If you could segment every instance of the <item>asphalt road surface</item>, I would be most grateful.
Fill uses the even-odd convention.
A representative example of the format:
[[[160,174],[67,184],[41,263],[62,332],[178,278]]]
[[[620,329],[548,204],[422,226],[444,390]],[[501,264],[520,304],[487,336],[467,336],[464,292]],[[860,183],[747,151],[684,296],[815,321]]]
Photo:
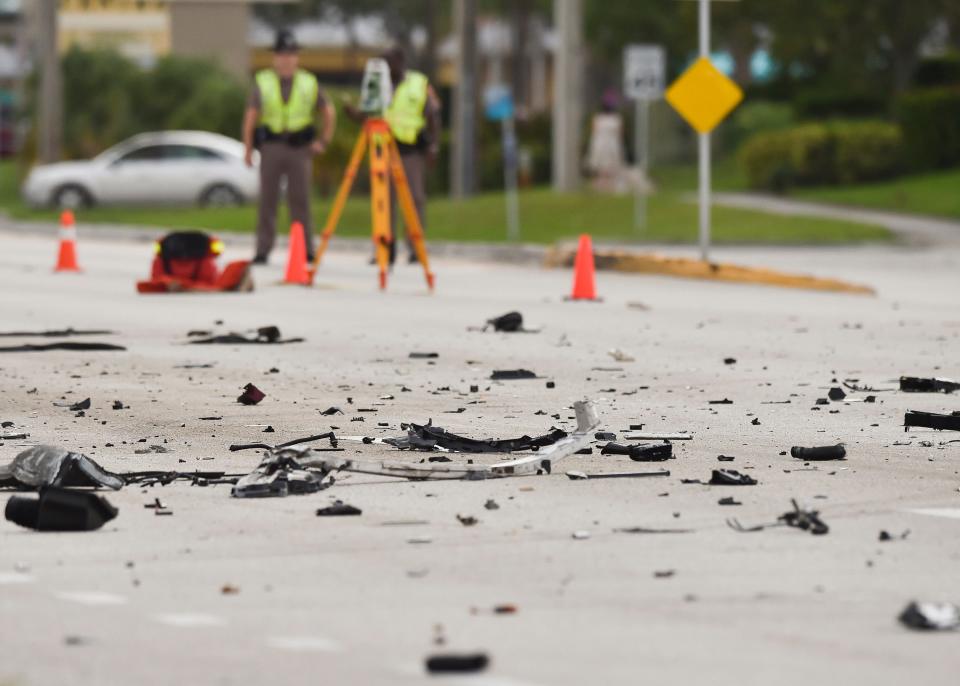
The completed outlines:
[[[0,237],[1,329],[108,328],[117,333],[92,338],[127,346],[127,352],[0,353],[0,418],[31,436],[0,445],[4,462],[32,443],[51,443],[86,453],[111,470],[250,471],[260,459],[257,451],[229,453],[230,443],[285,440],[334,429],[339,435],[400,436],[402,422],[433,423],[477,438],[543,434],[553,425],[570,430],[574,400],[594,399],[604,429],[625,436],[633,423],[655,432],[689,431],[693,440],[675,443],[676,460],[649,464],[598,454],[571,457],[550,475],[469,482],[412,482],[347,474],[320,494],[279,499],[234,500],[227,485],[130,487],[106,496],[121,512],[99,532],[42,535],[0,520],[0,684],[470,684],[492,686],[612,684],[955,684],[960,663],[960,633],[917,633],[898,624],[897,615],[911,599],[960,602],[960,442],[960,433],[903,429],[904,410],[960,410],[959,397],[894,392],[899,375],[958,375],[960,252],[877,247],[720,250],[716,257],[875,285],[874,297],[601,273],[597,283],[604,302],[565,302],[570,272],[448,261],[437,262],[437,293],[426,296],[420,270],[403,264],[383,294],[361,254],[332,254],[313,290],[278,285],[280,265],[256,271],[258,290],[251,294],[140,296],[133,283],[148,272],[151,250],[141,243],[83,241],[79,251],[85,274],[51,274],[55,246],[48,237]],[[268,324],[307,342],[281,346],[185,346],[189,330],[244,331]],[[724,523],[731,516],[748,525],[774,521],[794,499],[820,511],[831,532],[820,537],[788,527],[739,534]],[[476,676],[426,676],[423,658],[440,652],[488,653],[491,667]],[[789,457],[790,446],[840,443],[849,451],[844,462],[806,463]],[[506,334],[468,330],[508,310],[519,310],[536,333]],[[851,378],[870,386],[876,402],[814,403]],[[573,481],[563,471],[618,472],[665,469],[670,477]],[[429,456],[345,441],[346,455],[407,461]],[[754,486],[713,486],[681,480],[706,480],[717,467],[738,469],[760,482]],[[364,510],[360,517],[320,518],[314,512],[339,498]],[[535,380],[491,382],[491,371],[521,367],[537,372]],[[241,406],[234,400],[248,381],[268,394],[258,406]],[[93,406],[81,417],[53,403],[88,398]],[[690,533],[628,534],[622,527],[685,529]],[[162,517],[143,506],[158,496],[174,514]],[[439,353],[435,360],[409,359],[413,351]],[[615,361],[609,350],[618,348],[635,360]],[[462,526],[457,514],[479,518],[475,527]],[[880,543],[879,531],[908,536]],[[325,417],[321,411],[335,404],[345,414]],[[511,615],[492,611],[504,603],[517,607]],[[2,346],[43,340],[7,338]],[[718,505],[732,495],[742,506]]]

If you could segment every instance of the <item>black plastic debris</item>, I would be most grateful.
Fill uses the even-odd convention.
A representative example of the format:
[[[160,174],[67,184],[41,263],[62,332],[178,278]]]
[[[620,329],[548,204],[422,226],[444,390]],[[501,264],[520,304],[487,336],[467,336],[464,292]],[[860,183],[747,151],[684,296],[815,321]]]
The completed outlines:
[[[246,405],[256,405],[266,397],[266,394],[259,389],[252,383],[248,383],[244,388],[244,392],[237,398],[237,402]]]
[[[409,359],[435,359],[439,358],[439,354],[435,352],[409,352]]]
[[[960,382],[945,379],[902,376],[900,379],[900,390],[905,392],[924,393],[951,393],[960,389]]]
[[[911,534],[909,529],[901,533],[895,535],[885,530],[880,530],[878,537],[878,541],[882,542],[886,542],[900,540],[904,540]]]
[[[8,464],[0,466],[0,487],[23,489],[37,489],[45,487],[80,487],[107,488],[118,490],[125,484],[121,476],[107,471],[87,456],[54,446],[38,445],[22,451]]]
[[[728,365],[732,365],[737,363],[737,359],[732,357],[728,357],[723,360],[724,364]]]
[[[634,461],[643,462],[662,461],[673,459],[672,444],[668,443],[658,444],[647,444],[625,445],[609,442],[601,449],[601,455],[625,455]]]
[[[28,344],[17,346],[10,346],[0,347],[0,353],[62,351],[92,352],[101,351],[126,351],[125,347],[112,344],[96,342],[80,342],[63,341],[46,344]]]
[[[83,400],[71,403],[72,402],[54,402],[53,405],[57,407],[65,407],[69,410],[74,412],[83,410],[90,409],[91,405],[91,398],[87,398]]]
[[[451,433],[442,428],[431,425],[418,425],[412,423],[406,426],[408,433],[406,437],[394,439],[385,439],[386,443],[402,449],[432,450],[438,447],[451,451],[469,453],[500,453],[530,450],[551,445],[566,437],[567,433],[558,429],[553,429],[548,433],[537,437],[523,436],[517,438],[478,440]]]
[[[474,673],[484,671],[489,665],[490,661],[488,655],[481,653],[472,654],[444,654],[431,656],[426,659],[425,664],[426,669],[430,674],[449,673]]]
[[[345,503],[342,501],[338,500],[329,506],[316,510],[316,516],[356,516],[362,514],[362,510],[354,506]]]
[[[730,496],[719,499],[718,504],[722,506],[738,506],[742,505],[742,501],[738,501],[734,498]]]
[[[325,416],[331,416],[337,414],[344,414],[341,408],[336,406],[332,406],[319,413]]]
[[[846,398],[846,393],[842,388],[838,387],[832,387],[828,393],[828,398],[833,401],[840,401]]]
[[[718,455],[717,460],[721,462],[731,462],[735,460],[735,457],[733,456],[722,455]]]
[[[476,517],[472,516],[463,516],[457,513],[456,517],[459,522],[464,526],[472,526],[476,525],[479,521]]]
[[[717,469],[712,471],[712,475],[709,484],[714,485],[757,485],[757,480],[736,470],[726,469]]]
[[[94,493],[53,488],[45,488],[40,491],[39,498],[13,496],[8,500],[5,510],[6,519],[20,526],[39,531],[90,531],[98,529],[117,516],[118,510],[104,498]]]
[[[960,431],[960,412],[954,412],[950,414],[942,414],[918,411],[909,411],[905,414],[904,423],[905,430],[914,427],[918,427],[929,428],[939,430],[953,430]]]
[[[190,344],[199,345],[222,344],[228,345],[237,344],[287,344],[304,342],[304,338],[283,339],[279,328],[275,326],[265,326],[257,329],[255,334],[251,336],[233,332],[226,334],[207,337],[189,341]],[[205,334],[209,332],[191,332],[187,335],[199,333]]]
[[[696,530],[691,529],[675,528],[655,528],[635,526],[633,527],[626,527],[616,528],[612,531],[616,533],[641,534],[681,534],[692,533]]]
[[[112,409],[115,410],[119,410],[128,409],[124,406],[123,402],[119,400],[115,400],[112,405]]]
[[[780,516],[776,522],[746,527],[733,517],[725,521],[729,527],[741,533],[756,532],[781,526],[787,526],[807,531],[815,535],[826,535],[829,531],[829,526],[821,519],[818,510],[806,510],[800,507],[796,500],[790,500],[794,508]]]
[[[491,380],[518,380],[533,379],[537,378],[535,373],[526,369],[513,369],[509,370],[497,370],[493,371],[490,377]]]
[[[610,432],[605,432],[596,432],[594,435],[594,439],[600,441],[600,440],[607,441],[616,441],[617,437],[616,433]]]
[[[898,617],[899,622],[910,629],[925,631],[943,631],[960,629],[960,606],[947,603],[940,603],[911,601]]]
[[[807,461],[845,460],[846,456],[846,452],[845,447],[841,444],[832,446],[812,447],[803,447],[795,446],[791,448],[790,453],[792,457]]]
[[[525,329],[523,325],[523,317],[520,312],[512,311],[500,316],[488,319],[486,323],[480,330],[485,332],[488,328],[492,327],[495,332],[514,333],[539,333],[539,329],[535,330]]]
[[[69,327],[65,329],[37,331],[22,331],[0,332],[0,337],[36,337],[59,338],[74,336],[97,335],[113,335],[115,332],[108,330],[77,330]]]

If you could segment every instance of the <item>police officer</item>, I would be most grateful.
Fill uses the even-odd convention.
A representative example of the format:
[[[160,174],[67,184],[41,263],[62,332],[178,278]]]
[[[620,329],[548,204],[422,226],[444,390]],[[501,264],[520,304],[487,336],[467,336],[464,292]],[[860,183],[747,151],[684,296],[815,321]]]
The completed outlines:
[[[292,31],[282,30],[277,33],[273,53],[273,68],[259,71],[256,75],[243,122],[243,136],[246,165],[251,166],[254,146],[260,150],[260,191],[254,264],[265,264],[274,245],[276,233],[276,216],[279,202],[281,179],[285,178],[288,207],[291,221],[300,222],[304,228],[308,260],[312,260],[314,251],[310,197],[313,155],[322,154],[331,141],[335,126],[335,111],[322,92],[314,75],[298,67],[298,46]],[[318,138],[315,124],[316,114],[320,115],[323,124]]]
[[[400,47],[394,47],[383,55],[389,67],[391,80],[394,90],[391,102],[384,115],[399,149],[402,164],[421,225],[425,230],[426,226],[425,206],[427,201],[425,182],[427,170],[436,160],[439,148],[440,120],[440,101],[425,75],[419,72],[407,69],[405,53]],[[391,244],[390,259],[391,264],[395,261],[397,229],[396,192],[391,183],[391,197],[394,209],[391,214],[393,240]],[[347,113],[354,119],[360,120],[364,117],[354,106],[347,106]],[[407,235],[409,262],[417,262],[417,257]]]

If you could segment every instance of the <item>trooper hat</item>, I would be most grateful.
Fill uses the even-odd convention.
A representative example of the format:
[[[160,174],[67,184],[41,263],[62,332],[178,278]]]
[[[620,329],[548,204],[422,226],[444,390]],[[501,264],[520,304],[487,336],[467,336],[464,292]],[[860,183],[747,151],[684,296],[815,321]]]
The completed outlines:
[[[299,46],[292,31],[288,29],[282,29],[277,32],[273,48],[273,52],[280,53],[294,53],[299,50]]]

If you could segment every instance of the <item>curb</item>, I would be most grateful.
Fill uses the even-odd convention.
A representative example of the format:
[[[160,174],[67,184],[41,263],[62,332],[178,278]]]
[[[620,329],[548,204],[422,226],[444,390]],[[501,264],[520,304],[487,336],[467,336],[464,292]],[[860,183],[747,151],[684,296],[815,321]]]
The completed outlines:
[[[875,290],[869,286],[851,283],[840,280],[786,273],[773,270],[684,258],[667,257],[650,253],[631,253],[623,251],[594,251],[594,257],[596,269],[696,279],[765,285],[779,287],[867,295],[875,295]],[[545,256],[544,267],[569,267],[574,264],[575,252],[567,249],[553,249]]]

